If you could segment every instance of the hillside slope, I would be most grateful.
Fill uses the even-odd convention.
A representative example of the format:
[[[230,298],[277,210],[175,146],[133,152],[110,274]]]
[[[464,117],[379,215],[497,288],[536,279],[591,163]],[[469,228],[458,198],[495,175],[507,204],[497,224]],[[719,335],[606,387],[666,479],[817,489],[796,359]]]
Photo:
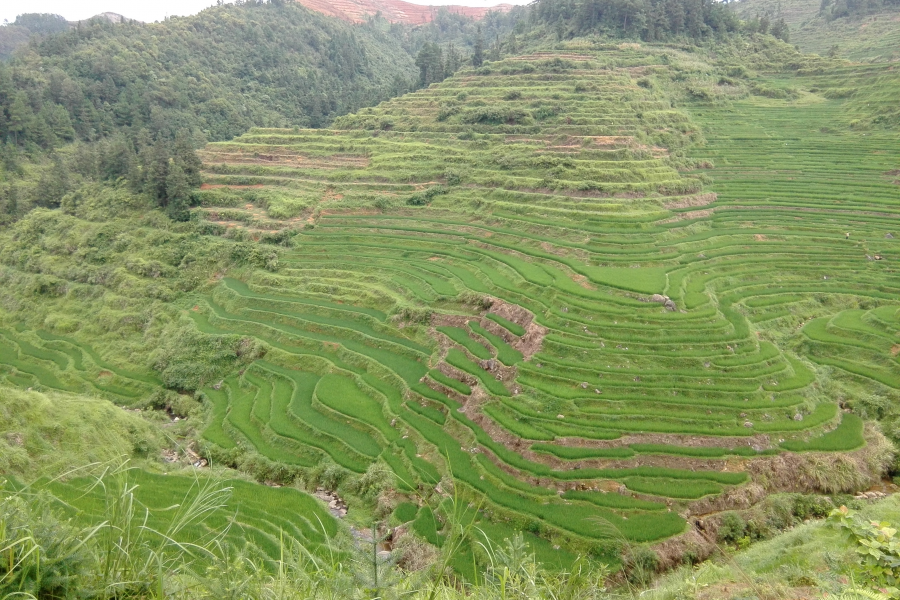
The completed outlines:
[[[728,4],[742,19],[751,19],[757,16],[767,16],[771,19],[783,18],[790,28],[791,43],[797,44],[803,52],[814,53],[824,56],[829,54],[861,62],[891,62],[900,60],[900,5],[886,3],[883,8],[840,16],[833,15],[822,11],[823,4],[817,0],[789,0],[784,2],[771,0],[743,0]]]
[[[858,478],[835,478],[792,451],[851,451],[863,444],[862,422],[841,414],[835,398],[860,391],[894,398],[900,389],[900,365],[893,353],[898,308],[892,224],[900,189],[883,175],[898,163],[893,131],[853,132],[850,118],[873,119],[899,84],[889,69],[833,66],[835,78],[792,73],[724,83],[714,63],[699,68],[672,48],[592,47],[581,42],[566,50],[516,57],[338,120],[332,131],[253,130],[232,142],[210,145],[204,154],[208,184],[201,213],[233,235],[263,240],[297,232],[292,247],[281,255],[278,275],[235,275],[198,302],[192,317],[203,332],[255,335],[283,353],[282,368],[267,360],[249,381],[247,417],[237,416],[237,381],[228,394],[209,391],[217,416],[205,434],[211,443],[231,447],[245,438],[275,454],[275,440],[322,453],[354,470],[377,452],[401,479],[427,477],[428,468],[408,459],[424,457],[491,501],[494,510],[517,523],[541,520],[541,532],[576,547],[604,534],[588,525],[600,515],[631,540],[656,540],[684,532],[684,519],[742,505],[763,480],[772,489],[848,491],[877,475],[886,454],[875,433],[870,450],[852,454]],[[275,376],[302,395],[312,433],[280,428],[295,409],[274,411],[280,391],[261,385]],[[851,100],[827,100],[830,85],[876,85],[884,102],[863,108]],[[760,37],[743,58],[759,69],[777,48]],[[355,385],[359,406],[345,409],[327,398]],[[670,108],[679,80],[691,96],[690,113]],[[841,178],[822,180],[848,154],[859,157]],[[359,433],[340,432],[333,411],[355,417]],[[289,370],[306,370],[292,354],[318,365],[309,380]],[[266,421],[253,419],[255,407],[268,393]],[[705,189],[695,169],[715,163]],[[794,101],[788,86],[817,89]],[[772,131],[744,131],[748,123],[772,124]],[[708,146],[697,149],[705,123]],[[421,343],[425,329],[438,345]],[[739,129],[721,135],[722,122]],[[735,105],[713,102],[717,93]]]
[[[20,137],[45,146],[47,136],[90,140],[121,132],[136,140],[142,136],[174,138],[176,131],[211,140],[231,138],[253,125],[286,126],[319,126],[333,117],[406,91],[414,77],[413,59],[397,38],[375,26],[347,24],[289,2],[215,6],[191,17],[174,18],[155,24],[94,20],[75,29],[34,40],[24,58],[0,65],[0,109],[6,118],[0,121],[0,137],[21,143]],[[16,112],[15,132],[9,119]]]
[[[429,6],[414,4],[400,0],[339,0],[335,1],[317,0],[296,0],[302,5],[327,15],[355,22],[361,22],[372,16],[379,14],[388,21],[413,25],[423,24],[432,21],[437,11],[444,9],[452,13],[480,19],[490,11],[508,11],[512,6],[508,4],[500,4],[489,7],[474,7],[449,5],[443,6]]]
[[[616,565],[625,544],[654,544],[662,565],[708,555],[723,510],[747,509],[775,491],[843,493],[866,489],[891,465],[892,447],[864,418],[896,424],[900,390],[900,279],[896,270],[900,156],[896,145],[898,73],[889,67],[804,56],[769,36],[747,35],[704,46],[604,42],[592,37],[555,42],[542,50],[464,69],[442,83],[336,119],[329,129],[258,127],[202,150],[204,185],[189,220],[175,224],[120,182],[68,194],[57,210],[36,209],[0,232],[0,376],[9,385],[96,394],[133,407],[153,402],[170,410],[183,395],[203,403],[199,436],[208,459],[347,493],[365,518],[371,510],[438,547],[453,533],[450,494],[480,509],[465,516],[499,540],[525,530],[523,542],[544,564],[571,567],[581,554]],[[711,5],[691,20],[703,36],[730,26]],[[470,539],[455,566],[462,572],[488,563]],[[550,13],[565,30],[575,17]]]

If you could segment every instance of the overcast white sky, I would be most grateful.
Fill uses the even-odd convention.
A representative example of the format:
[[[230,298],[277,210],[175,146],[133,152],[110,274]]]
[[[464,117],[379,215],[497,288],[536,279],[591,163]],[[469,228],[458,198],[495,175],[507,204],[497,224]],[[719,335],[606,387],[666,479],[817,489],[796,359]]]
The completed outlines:
[[[28,0],[1,0],[0,5],[0,24],[5,20],[12,22],[19,13],[52,13],[59,14],[71,21],[86,19],[103,12],[113,12],[121,14],[129,18],[150,22],[163,19],[167,16],[194,14],[207,7],[215,4],[215,0]],[[440,0],[436,1],[422,0],[406,0],[416,4],[429,5],[456,4],[470,6],[491,6],[502,3],[517,4],[526,4],[531,0]]]

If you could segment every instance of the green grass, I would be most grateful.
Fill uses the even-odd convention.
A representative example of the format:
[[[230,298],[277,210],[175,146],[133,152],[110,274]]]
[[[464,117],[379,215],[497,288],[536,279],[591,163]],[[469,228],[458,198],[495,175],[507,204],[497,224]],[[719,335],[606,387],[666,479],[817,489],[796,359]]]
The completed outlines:
[[[377,430],[388,440],[395,440],[398,436],[396,431],[390,427],[389,421],[385,416],[382,404],[370,395],[361,390],[357,383],[346,377],[332,374],[324,376],[317,384],[315,394],[318,401],[335,411],[353,418]]]
[[[785,441],[780,445],[787,450],[798,452],[816,451],[823,452],[848,451],[857,449],[865,445],[865,440],[863,436],[863,421],[858,416],[851,414],[844,414],[839,425],[833,430],[818,437],[813,438],[807,441]]]
[[[444,537],[439,533],[440,527],[434,513],[430,507],[426,506],[419,510],[412,524],[412,529],[426,541],[435,546],[442,546]]]
[[[226,504],[199,523],[180,531],[175,541],[185,543],[195,542],[208,538],[211,532],[224,530],[230,521],[235,521],[225,539],[237,547],[242,547],[248,542],[254,543],[269,561],[280,558],[282,533],[306,543],[311,551],[318,552],[328,539],[336,535],[339,527],[336,521],[324,507],[309,495],[292,488],[275,488],[237,480],[226,480],[212,484],[231,489]],[[187,476],[157,474],[132,468],[127,475],[127,481],[136,488],[134,495],[139,507],[147,507],[148,526],[158,531],[166,531],[177,513],[172,507],[189,504],[205,483],[204,479]],[[94,486],[92,479],[75,479],[64,482],[56,481],[40,481],[34,486],[38,489],[45,489],[66,501],[59,506],[67,515],[83,525],[89,525],[101,518],[106,507],[102,488]]]
[[[437,382],[450,388],[455,390],[463,395],[467,395],[471,394],[471,388],[464,383],[456,379],[452,378],[437,370],[433,370],[429,371],[429,377],[430,377]]]
[[[596,458],[615,458],[620,459],[629,458],[635,455],[634,451],[628,447],[606,448],[589,448],[560,446],[548,444],[534,444],[530,449],[540,452],[551,454],[560,458],[571,460],[578,460]]]
[[[70,469],[82,467],[88,464],[119,460],[124,457],[156,455],[163,442],[159,430],[137,415],[122,410],[108,401],[89,396],[66,394],[54,391],[44,392],[21,390],[0,385],[0,471],[7,475],[31,478],[42,475],[55,477]]]
[[[419,509],[417,505],[411,502],[403,502],[398,504],[392,513],[394,518],[401,524],[411,522],[416,518]]]
[[[437,327],[436,329],[467,350],[474,356],[479,359],[484,360],[490,359],[492,356],[491,352],[481,344],[470,337],[468,333],[463,329],[455,327]]]
[[[468,325],[473,332],[485,338],[497,351],[497,358],[505,365],[512,366],[521,362],[524,358],[522,353],[512,347],[502,338],[489,332],[485,329],[476,321],[469,321]]]
[[[698,499],[705,496],[717,494],[722,492],[722,487],[710,481],[698,481],[655,478],[632,477],[622,480],[626,487],[630,490],[641,493],[664,497],[684,499]]]
[[[487,390],[491,393],[500,396],[511,396],[510,392],[506,389],[504,385],[491,376],[489,372],[482,369],[477,365],[471,362],[462,352],[455,348],[451,348],[447,356],[447,362],[451,365],[478,378]]]
[[[525,328],[518,324],[508,320],[494,313],[487,313],[486,318],[487,318],[497,323],[508,330],[515,335],[520,336],[525,335]]]

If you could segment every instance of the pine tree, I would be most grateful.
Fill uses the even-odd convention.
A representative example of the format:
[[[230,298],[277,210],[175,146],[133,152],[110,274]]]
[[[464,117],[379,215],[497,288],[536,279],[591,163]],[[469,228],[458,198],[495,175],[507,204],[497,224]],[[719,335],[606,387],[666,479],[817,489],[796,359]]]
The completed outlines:
[[[429,80],[429,84],[443,81],[446,77],[442,48],[434,42],[431,57],[431,62],[429,70],[430,79]]]
[[[189,216],[188,209],[190,205],[191,190],[186,173],[178,161],[171,160],[169,165],[166,183],[166,211],[170,218],[177,221],[186,221]]]
[[[166,143],[163,140],[159,139],[147,154],[149,155],[144,163],[145,167],[145,190],[149,193],[163,206],[165,206],[168,198],[167,189],[167,184],[170,162],[170,153]]]
[[[182,130],[176,137],[173,151],[174,157],[184,171],[190,187],[199,187],[202,182],[202,178],[201,174],[202,164],[186,131]]]
[[[23,168],[19,160],[19,151],[12,141],[8,141],[5,143],[0,143],[0,164],[6,173],[22,176],[24,172]]]
[[[415,64],[420,69],[419,80],[419,85],[423,87],[427,86],[429,82],[429,67],[431,63],[432,44],[426,43],[420,50],[416,57]]]
[[[785,42],[790,42],[790,33],[789,28],[785,21],[783,17],[777,20],[771,27],[771,35]]]
[[[462,60],[463,60],[458,51],[452,42],[450,42],[445,55],[445,77],[449,76],[458,71],[462,64]]]
[[[16,216],[18,213],[18,187],[13,183],[11,183],[7,193],[7,198],[5,208],[5,212],[9,215]]]
[[[518,42],[515,33],[511,33],[507,40],[507,48],[510,54],[514,55],[518,53]]]
[[[420,71],[419,84],[424,87],[432,83],[440,82],[445,78],[443,57],[443,53],[440,47],[434,43],[426,43],[418,53],[415,64],[419,67]]]
[[[489,55],[489,59],[493,62],[498,62],[501,58],[501,50],[499,38],[495,37],[494,42],[491,46]]]
[[[479,28],[478,26],[476,39],[472,59],[472,63],[475,68],[482,66],[484,59],[484,40],[480,26]]]
[[[52,166],[42,174],[37,190],[38,195],[37,202],[40,206],[51,208],[58,208],[63,198],[70,190],[70,182],[68,170],[66,166],[58,155],[54,154],[51,158]]]
[[[24,93],[20,92],[8,109],[9,117],[8,129],[13,135],[15,142],[18,146],[21,136],[24,140],[24,134],[28,129],[33,118],[33,112],[26,102]]]

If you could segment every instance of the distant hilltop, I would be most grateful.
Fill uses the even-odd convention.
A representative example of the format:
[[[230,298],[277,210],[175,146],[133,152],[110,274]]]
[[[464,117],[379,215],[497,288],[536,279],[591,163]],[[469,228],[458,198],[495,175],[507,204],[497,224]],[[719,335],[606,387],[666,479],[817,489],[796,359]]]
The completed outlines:
[[[126,17],[120,14],[111,12],[103,12],[92,17],[85,21],[96,19],[103,19],[107,20],[112,23],[117,24],[130,20]]]
[[[490,11],[501,11],[506,12],[513,7],[507,3],[489,7],[441,6],[425,6],[413,4],[399,0],[296,0],[304,6],[327,15],[354,22],[364,21],[366,17],[380,13],[387,21],[409,24],[420,24],[430,22],[438,10],[443,8],[453,12],[478,19],[483,17]]]

